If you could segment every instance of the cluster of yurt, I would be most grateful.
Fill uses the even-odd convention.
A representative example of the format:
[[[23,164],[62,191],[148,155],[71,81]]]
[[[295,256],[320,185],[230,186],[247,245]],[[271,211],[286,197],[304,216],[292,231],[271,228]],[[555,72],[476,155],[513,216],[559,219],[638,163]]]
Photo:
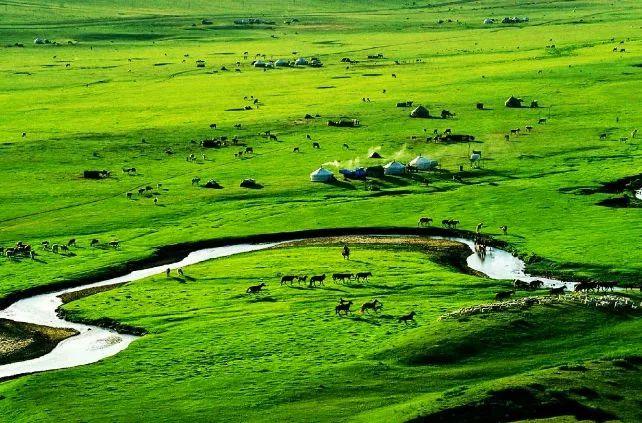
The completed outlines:
[[[326,169],[322,167],[320,167],[320,168],[314,171],[310,174],[310,178],[311,182],[330,182],[334,180],[335,178],[333,173]]]
[[[434,160],[429,159],[420,155],[414,159],[410,161],[409,165],[419,170],[432,170],[436,168],[438,164],[438,162]]]

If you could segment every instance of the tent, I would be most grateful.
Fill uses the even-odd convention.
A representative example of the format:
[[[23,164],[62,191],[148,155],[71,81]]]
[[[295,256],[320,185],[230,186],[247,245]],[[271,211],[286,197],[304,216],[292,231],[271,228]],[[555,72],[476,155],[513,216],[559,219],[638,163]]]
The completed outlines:
[[[293,63],[297,66],[303,66],[308,64],[308,61],[304,58],[299,58]]]
[[[289,62],[287,60],[283,59],[279,59],[275,61],[274,64],[277,67],[285,67],[289,66]]]
[[[375,152],[372,153],[369,157],[369,158],[374,159],[381,159],[382,157],[379,153],[375,151]]]
[[[406,170],[406,166],[396,161],[392,161],[384,166],[384,171],[385,175],[400,175],[405,174]]]
[[[437,165],[437,161],[431,160],[427,158],[420,156],[418,156],[409,163],[409,165],[414,167],[419,170],[429,170],[434,169]]]
[[[322,167],[321,167],[310,174],[310,180],[313,182],[327,182],[331,181],[335,178],[334,177],[333,173]]]
[[[515,97],[514,96],[510,96],[505,102],[505,106],[509,108],[520,108],[523,100]]]
[[[410,113],[410,117],[415,118],[428,118],[429,116],[429,111],[425,107],[421,105],[417,107]]]
[[[494,23],[494,19],[490,18],[485,18],[487,19],[484,19],[483,23],[486,24],[492,24]]]
[[[347,179],[365,179],[367,175],[366,169],[361,167],[353,170],[349,169],[340,169],[339,172],[341,174]]]

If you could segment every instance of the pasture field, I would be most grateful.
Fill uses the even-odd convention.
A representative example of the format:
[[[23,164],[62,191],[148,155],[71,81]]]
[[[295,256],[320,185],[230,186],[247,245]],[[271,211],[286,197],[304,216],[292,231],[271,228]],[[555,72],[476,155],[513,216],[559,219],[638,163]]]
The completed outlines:
[[[642,125],[642,41],[642,5],[637,1],[429,1],[218,1],[65,0],[50,2],[0,1],[0,246],[7,248],[22,240],[37,249],[35,259],[0,257],[0,300],[27,290],[122,271],[131,262],[150,258],[160,246],[319,228],[416,226],[419,216],[460,220],[460,229],[471,231],[483,221],[483,232],[505,242],[530,263],[530,270],[561,276],[640,284],[642,263],[640,207],[634,199],[624,208],[597,204],[623,198],[625,182],[641,174],[642,152],[633,131]],[[75,319],[109,318],[144,329],[149,333],[118,355],[94,365],[25,377],[0,384],[0,421],[72,420],[127,421],[134,409],[145,420],[258,421],[270,419],[402,421],[483,400],[492,391],[522,388],[520,399],[579,401],[630,422],[639,420],[639,333],[639,318],[591,311],[570,305],[532,309],[527,316],[500,315],[460,322],[436,320],[443,312],[489,300],[509,282],[488,281],[427,260],[424,252],[364,247],[364,266],[390,278],[363,287],[306,289],[274,287],[277,273],[286,267],[310,274],[335,267],[336,249],[300,245],[208,262],[185,270],[196,281],[184,284],[155,277],[69,303],[66,307]],[[440,162],[440,170],[376,180],[380,190],[369,190],[363,181],[340,180],[333,184],[310,183],[308,174],[321,166],[331,170],[409,161],[420,154]],[[337,318],[331,312],[341,294],[363,301],[377,295],[387,306],[380,317]],[[318,57],[324,66],[262,70],[251,66],[259,53],[267,59]],[[409,100],[427,107],[435,117],[443,108],[455,113],[454,119],[413,119],[395,103]],[[447,129],[476,137],[471,143],[425,142],[427,137]],[[269,294],[253,302],[240,293],[263,277],[269,282]],[[415,308],[422,310],[417,327],[399,326],[394,317]],[[200,147],[200,140],[225,136],[240,142],[220,149]],[[528,16],[528,23],[484,25],[485,17]],[[57,254],[40,248],[41,241],[64,244],[74,237],[79,245]],[[541,107],[505,108],[503,102],[512,94]],[[327,121],[345,117],[360,120],[358,128],[328,127]],[[100,180],[83,179],[83,170],[111,170],[111,177]],[[258,17],[275,24],[234,25],[235,18]],[[468,158],[473,150],[482,150],[481,168],[471,168]],[[440,362],[425,357],[453,350],[452,361]],[[261,189],[240,188],[243,178],[255,178]],[[562,365],[585,366],[585,371],[560,371]],[[33,45],[37,36],[59,44]],[[214,178],[224,189],[203,188]],[[253,153],[234,156],[249,146]],[[376,150],[384,159],[368,158]]]

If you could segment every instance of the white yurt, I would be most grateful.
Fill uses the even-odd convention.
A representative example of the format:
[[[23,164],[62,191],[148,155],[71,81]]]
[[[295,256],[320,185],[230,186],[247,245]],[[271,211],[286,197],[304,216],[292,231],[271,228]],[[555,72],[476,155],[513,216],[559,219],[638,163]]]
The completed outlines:
[[[266,67],[266,62],[265,62],[261,60],[258,60],[253,63],[254,68],[255,67]]]
[[[405,174],[406,170],[406,168],[403,164],[396,161],[392,161],[384,166],[384,174],[387,175],[400,175]]]
[[[418,156],[409,163],[409,165],[414,167],[418,169],[419,170],[430,170],[436,168],[438,163],[434,160],[431,160],[427,158],[422,156]]]
[[[294,64],[297,66],[301,66],[308,65],[308,61],[304,58],[298,58],[295,62]]]
[[[483,23],[486,24],[494,24],[494,19],[490,18],[485,18],[487,19],[484,19]]]
[[[285,67],[289,66],[289,62],[287,60],[283,59],[279,59],[274,62],[274,64],[275,66],[280,67]]]
[[[333,173],[322,167],[321,167],[310,174],[310,180],[313,182],[327,182],[331,181],[334,177]]]

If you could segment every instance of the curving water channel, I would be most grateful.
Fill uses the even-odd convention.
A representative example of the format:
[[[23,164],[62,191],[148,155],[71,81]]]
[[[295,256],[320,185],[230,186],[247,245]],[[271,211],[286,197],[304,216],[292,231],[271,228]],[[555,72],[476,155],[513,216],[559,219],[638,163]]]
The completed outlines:
[[[0,318],[52,327],[77,329],[79,334],[62,341],[49,353],[34,359],[0,366],[0,379],[31,373],[73,367],[96,362],[104,358],[114,355],[123,350],[139,337],[122,334],[95,326],[69,322],[58,317],[56,311],[62,302],[59,296],[64,293],[134,281],[162,273],[168,268],[175,269],[209,260],[273,247],[288,241],[259,244],[241,244],[196,250],[182,260],[172,264],[137,270],[123,276],[85,285],[30,297],[16,302],[0,312]],[[468,266],[495,279],[521,279],[525,281],[542,280],[546,286],[558,286],[564,284],[570,289],[574,283],[526,275],[524,262],[504,250],[491,248],[483,259],[474,253],[466,259]],[[474,251],[474,242],[463,238],[431,236],[425,238],[450,240],[465,244]]]

